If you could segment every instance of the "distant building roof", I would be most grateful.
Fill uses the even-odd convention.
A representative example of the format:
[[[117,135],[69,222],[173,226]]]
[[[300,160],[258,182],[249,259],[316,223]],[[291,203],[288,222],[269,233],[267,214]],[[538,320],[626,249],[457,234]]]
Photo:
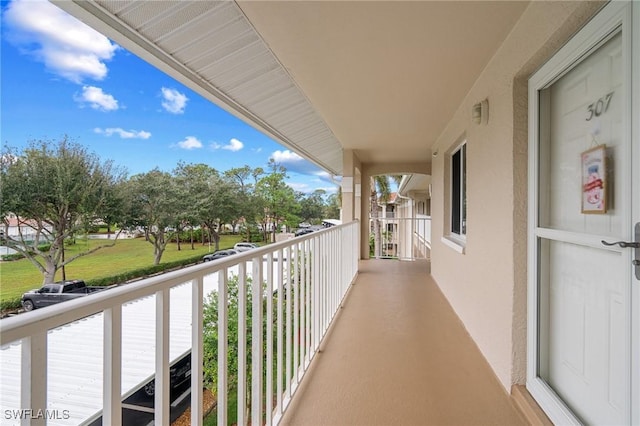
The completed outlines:
[[[380,205],[389,204],[395,204],[398,195],[396,192],[392,192],[389,194],[388,201],[385,202],[381,197],[378,198],[378,202]]]

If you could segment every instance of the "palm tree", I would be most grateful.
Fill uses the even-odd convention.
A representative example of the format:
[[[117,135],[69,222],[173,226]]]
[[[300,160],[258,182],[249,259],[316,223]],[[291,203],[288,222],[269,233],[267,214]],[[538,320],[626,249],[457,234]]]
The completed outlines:
[[[381,234],[378,209],[380,206],[380,202],[387,203],[391,194],[391,180],[397,184],[399,184],[403,176],[400,175],[379,175],[370,177],[370,186],[371,190],[370,195],[370,216],[373,223],[374,245],[374,256],[378,256],[380,254]]]

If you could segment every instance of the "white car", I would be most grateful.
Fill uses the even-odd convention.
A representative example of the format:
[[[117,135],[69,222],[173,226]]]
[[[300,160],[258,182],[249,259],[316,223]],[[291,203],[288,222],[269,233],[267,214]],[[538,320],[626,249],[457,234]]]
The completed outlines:
[[[241,252],[248,251],[259,247],[258,246],[257,244],[245,242],[240,242],[242,243],[236,243],[234,246],[234,250],[238,251],[236,252]]]

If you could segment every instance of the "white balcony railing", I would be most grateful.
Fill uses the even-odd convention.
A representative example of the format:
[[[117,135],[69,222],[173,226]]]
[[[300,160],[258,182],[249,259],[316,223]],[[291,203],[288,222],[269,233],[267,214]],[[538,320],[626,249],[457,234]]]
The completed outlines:
[[[373,257],[378,258],[396,258],[404,260],[430,259],[431,239],[431,216],[419,215],[417,217],[409,218],[400,218],[402,217],[370,219],[371,240],[373,241],[375,227],[373,221],[377,220],[378,225],[380,232],[380,243],[376,250],[373,250]]]
[[[2,320],[0,326],[2,380],[0,402],[4,424],[88,424],[101,417],[104,425],[122,425],[123,399],[137,386],[155,378],[154,424],[170,424],[171,362],[186,351],[191,353],[191,425],[202,425],[203,398],[203,302],[207,293],[218,299],[217,417],[219,426],[228,423],[227,401],[230,395],[228,349],[237,350],[237,424],[275,424],[281,419],[340,305],[357,273],[359,246],[359,223],[352,222],[215,261],[171,272],[89,296]],[[238,275],[238,348],[228,348],[229,322],[227,285],[231,274]],[[148,320],[137,319],[145,304],[152,306]],[[151,372],[136,378],[136,372],[146,366]],[[247,359],[250,320],[251,355]],[[145,349],[151,353],[148,363],[144,358]],[[249,292],[263,297],[248,297]],[[148,325],[152,331],[140,331]],[[89,339],[97,332],[97,341]],[[132,350],[135,343],[139,353]]]

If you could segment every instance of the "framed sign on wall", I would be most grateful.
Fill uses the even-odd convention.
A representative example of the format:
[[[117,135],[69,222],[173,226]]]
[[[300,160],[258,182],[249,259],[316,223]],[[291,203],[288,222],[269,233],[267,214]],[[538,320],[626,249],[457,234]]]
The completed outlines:
[[[585,214],[602,214],[606,213],[607,206],[606,199],[606,145],[600,145],[581,153],[582,173],[582,201],[581,212]]]

